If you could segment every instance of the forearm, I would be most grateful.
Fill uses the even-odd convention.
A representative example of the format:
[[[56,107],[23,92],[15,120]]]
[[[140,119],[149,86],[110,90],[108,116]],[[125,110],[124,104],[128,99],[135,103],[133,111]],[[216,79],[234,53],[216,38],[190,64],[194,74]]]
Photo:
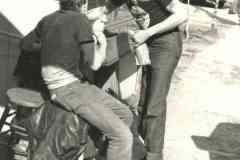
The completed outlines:
[[[187,10],[184,4],[183,4],[177,0],[171,0],[171,2],[166,6],[166,10],[167,10],[172,14],[164,20],[152,26],[142,30],[137,31],[132,37],[136,44],[136,46],[140,45],[150,38],[152,36],[156,34],[160,34],[168,31],[173,29],[177,27],[181,24],[187,20]]]
[[[154,35],[158,33],[163,33],[168,31],[177,27],[181,24],[187,20],[187,15],[184,11],[183,13],[174,13],[169,17],[163,21],[157,24],[152,26],[147,29],[146,30],[149,35],[150,36]]]

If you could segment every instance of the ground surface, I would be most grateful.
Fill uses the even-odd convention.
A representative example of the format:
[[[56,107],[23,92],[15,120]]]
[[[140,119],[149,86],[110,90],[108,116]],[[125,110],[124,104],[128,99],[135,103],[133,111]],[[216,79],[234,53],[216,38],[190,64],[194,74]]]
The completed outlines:
[[[236,21],[236,17],[227,15],[227,10],[221,10],[218,17],[215,30],[211,27],[212,19],[211,10],[199,9],[194,12],[191,19],[190,26],[190,39],[184,43],[184,50],[182,58],[176,71],[171,90],[168,99],[168,112],[165,157],[166,160],[235,160],[240,159],[239,150],[240,143],[239,139],[240,123],[240,108],[239,110],[240,103],[239,99],[240,91],[240,59],[238,41],[240,34],[240,28],[234,24]]]

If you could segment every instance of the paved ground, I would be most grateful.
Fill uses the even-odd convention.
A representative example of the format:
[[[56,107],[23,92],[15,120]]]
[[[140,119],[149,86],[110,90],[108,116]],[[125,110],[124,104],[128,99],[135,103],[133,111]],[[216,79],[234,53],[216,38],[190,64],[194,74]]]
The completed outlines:
[[[196,21],[192,21],[192,34],[190,40],[184,43],[184,51],[182,59],[176,72],[168,100],[169,102],[168,111],[165,158],[167,160],[235,160],[240,159],[240,134],[240,115],[240,103],[239,99],[240,89],[240,58],[238,42],[240,35],[240,28],[232,23],[228,22],[234,22],[234,18],[230,17],[224,17],[226,11],[221,11],[220,17],[231,21],[222,21],[222,19],[217,22],[217,30],[211,28],[211,18],[206,18],[207,15],[205,11],[198,11],[198,20],[206,22],[201,25],[196,25]]]

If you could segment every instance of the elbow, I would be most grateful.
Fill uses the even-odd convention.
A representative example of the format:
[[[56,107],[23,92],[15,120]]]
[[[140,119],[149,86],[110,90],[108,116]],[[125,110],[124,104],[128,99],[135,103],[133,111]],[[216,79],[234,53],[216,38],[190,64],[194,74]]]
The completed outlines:
[[[188,14],[186,12],[182,14],[182,19],[181,17],[182,21],[181,19],[182,23],[183,23],[187,22],[189,17],[188,18]]]
[[[99,68],[100,70],[101,64],[95,65],[97,64],[91,66],[91,68],[92,70],[97,71]]]
[[[41,43],[37,41],[32,41],[26,38],[23,38],[20,42],[19,47],[21,50],[29,52],[40,52],[41,48]]]
[[[40,52],[41,48],[41,44],[39,43],[34,43],[32,44],[20,44],[20,49],[24,51],[31,52]]]
[[[186,5],[181,2],[179,2],[176,10],[178,13],[180,17],[181,24],[187,22],[188,21],[189,15],[188,10],[189,10]]]
[[[187,22],[188,20],[188,15],[186,11],[184,10],[182,10],[177,13],[179,18],[178,17],[179,21],[179,24],[182,24]]]
[[[188,17],[188,13],[187,9],[184,4],[180,3],[179,4],[170,10],[169,11],[174,14],[177,20],[177,23],[179,23],[179,25],[187,21],[189,16]]]
[[[106,57],[100,57],[102,58],[95,59],[92,65],[91,64],[91,69],[95,71],[98,71],[96,70],[100,69],[104,62],[105,58]]]

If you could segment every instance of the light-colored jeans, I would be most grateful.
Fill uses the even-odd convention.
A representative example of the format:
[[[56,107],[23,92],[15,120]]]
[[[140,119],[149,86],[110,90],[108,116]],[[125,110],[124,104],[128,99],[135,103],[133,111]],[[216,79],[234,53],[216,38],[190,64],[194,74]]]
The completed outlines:
[[[56,89],[50,91],[54,101],[60,104],[63,108],[76,114],[98,129],[108,138],[109,142],[107,153],[107,160],[131,160],[132,156],[132,149],[133,137],[129,127],[131,125],[133,117],[129,107],[123,104],[119,101],[106,93],[102,90],[95,86],[84,82],[76,81],[66,86]]]

